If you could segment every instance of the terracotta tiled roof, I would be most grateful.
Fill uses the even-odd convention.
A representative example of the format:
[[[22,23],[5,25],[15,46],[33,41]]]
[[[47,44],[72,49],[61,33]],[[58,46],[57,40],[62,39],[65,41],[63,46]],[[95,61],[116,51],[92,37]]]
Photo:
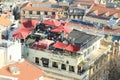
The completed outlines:
[[[3,11],[2,14],[10,14],[11,16],[12,12],[10,11]]]
[[[41,70],[37,68],[28,62],[26,61],[22,61],[24,62],[17,62],[13,64],[8,65],[0,69],[0,75],[8,76],[18,78],[20,80],[34,80],[43,76],[44,74]],[[11,66],[15,66],[16,67],[20,70],[20,74],[14,75],[9,71],[9,67]]]
[[[115,18],[120,18],[120,10],[113,8],[107,8],[98,4],[93,4],[90,9],[88,13],[87,12],[87,16],[92,16],[89,14],[93,13],[97,14],[95,16],[99,17],[104,14],[109,17],[110,16],[117,17]]]
[[[74,29],[74,27],[82,29],[86,29],[87,30],[99,32],[99,31],[105,33],[113,34],[120,35],[120,29],[115,29],[113,30],[109,28],[103,27],[105,28],[99,29],[92,26],[87,26],[80,24],[78,24],[70,22],[68,24],[69,27],[73,27]]]
[[[33,3],[29,2],[28,4],[26,4],[26,6],[22,7],[22,10],[33,10],[34,11],[35,10],[35,11],[49,11],[50,12],[62,11],[63,9],[62,8],[34,7],[32,6]],[[48,4],[48,3],[46,5]],[[35,3],[34,3],[35,4]],[[37,4],[38,4],[38,3]]]
[[[95,3],[92,1],[78,1],[80,2],[77,1],[75,2],[74,3],[74,4],[78,4],[85,5],[91,5]]]
[[[0,25],[5,26],[5,27],[9,26],[11,22],[9,18],[6,18],[8,17],[4,14],[3,13],[0,17]]]

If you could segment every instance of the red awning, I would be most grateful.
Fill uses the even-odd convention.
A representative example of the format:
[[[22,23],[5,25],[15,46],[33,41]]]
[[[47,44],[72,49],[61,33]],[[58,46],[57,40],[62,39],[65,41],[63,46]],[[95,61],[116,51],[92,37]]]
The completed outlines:
[[[67,46],[68,45],[64,43],[57,41],[59,42],[57,42],[52,46],[59,49],[65,49]]]
[[[70,46],[69,44],[66,48],[66,50],[72,52],[76,52],[80,50],[80,47],[79,46],[75,46],[70,44]]]
[[[13,32],[13,37],[16,38],[24,39],[28,36],[31,31],[32,33],[32,29],[33,31],[36,26],[36,24],[38,20],[23,20],[21,25],[20,29]]]
[[[14,30],[13,37],[15,38],[24,39],[29,35],[30,31],[20,29],[15,31]]]
[[[61,25],[61,22],[56,20],[50,19],[46,20],[45,20],[41,22],[43,24],[55,27],[57,27]]]
[[[40,44],[39,42],[35,42],[34,44],[33,42],[33,47],[37,49],[46,49],[47,47],[47,45],[45,44]]]
[[[54,41],[46,39],[42,39],[44,40],[40,40],[39,43],[39,44],[44,45],[46,45],[47,49],[48,48],[50,44],[54,43]]]
[[[68,34],[71,32],[71,29],[66,26],[61,26],[57,28],[51,30],[51,32],[61,33],[63,31]]]

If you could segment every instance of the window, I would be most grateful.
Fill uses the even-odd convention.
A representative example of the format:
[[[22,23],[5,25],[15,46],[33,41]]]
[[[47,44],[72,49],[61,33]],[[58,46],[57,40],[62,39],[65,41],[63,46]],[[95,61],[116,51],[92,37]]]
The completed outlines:
[[[49,59],[45,58],[41,58],[43,66],[46,67],[50,66],[49,65]]]
[[[75,15],[73,15],[74,20],[75,19]]]
[[[100,26],[103,27],[104,27],[104,24],[100,23]]]
[[[23,14],[25,14],[25,11],[23,9]]]
[[[95,12],[91,13],[88,15],[94,16],[97,14],[93,13]]]
[[[82,67],[78,66],[78,75],[81,71],[81,68]]]
[[[80,15],[78,15],[77,18],[80,19]]]
[[[106,71],[104,68],[104,73],[105,75]]]
[[[37,11],[37,15],[40,15],[40,11]]]
[[[32,14],[32,11],[29,11],[29,14]]]
[[[37,57],[35,57],[35,63],[38,64],[39,64],[39,58]]]
[[[94,25],[98,25],[98,23],[97,22],[93,22]]]
[[[66,66],[67,65],[63,64],[61,65],[61,69],[66,70]]]
[[[27,53],[27,56],[29,56],[29,53]]]
[[[55,15],[55,12],[52,12],[52,15]]]
[[[69,66],[69,71],[74,72],[74,66],[69,65],[71,66]]]
[[[53,62],[52,65],[53,67],[58,68],[58,66],[57,62]]]
[[[87,54],[91,53],[90,52],[90,49],[89,48]]]
[[[48,13],[46,12],[44,12],[44,15],[48,15]]]
[[[84,57],[86,57],[87,53],[86,55],[86,50],[84,53]]]
[[[93,73],[95,70],[93,66],[93,68]]]
[[[93,51],[95,48],[95,46],[93,46]]]
[[[12,55],[10,55],[9,58],[9,60],[12,60]]]
[[[96,66],[96,69],[98,69],[98,63]]]

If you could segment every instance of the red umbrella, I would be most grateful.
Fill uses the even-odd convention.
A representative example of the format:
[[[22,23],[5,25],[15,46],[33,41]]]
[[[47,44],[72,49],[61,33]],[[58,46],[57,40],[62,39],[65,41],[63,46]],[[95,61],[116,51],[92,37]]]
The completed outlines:
[[[64,43],[57,41],[59,42],[57,42],[52,46],[59,49],[65,49],[67,46],[68,45]]]
[[[24,39],[29,35],[30,31],[25,31],[27,30],[18,29],[20,30],[15,30],[17,31],[13,32],[13,37],[15,38]]]
[[[32,29],[33,31],[36,25],[37,21],[38,20],[23,20],[21,25],[20,29],[13,32],[13,37],[15,38],[24,39],[28,36],[31,31],[32,33]]]
[[[57,27],[61,25],[61,22],[56,20],[50,19],[46,20],[45,20],[41,22],[43,24],[55,27]]]
[[[79,46],[75,46],[70,44],[66,47],[66,50],[72,52],[76,52],[80,50],[80,47]]]
[[[61,33],[63,31],[68,34],[71,32],[70,28],[69,28],[65,26],[61,26],[57,28],[51,30],[51,32]]]

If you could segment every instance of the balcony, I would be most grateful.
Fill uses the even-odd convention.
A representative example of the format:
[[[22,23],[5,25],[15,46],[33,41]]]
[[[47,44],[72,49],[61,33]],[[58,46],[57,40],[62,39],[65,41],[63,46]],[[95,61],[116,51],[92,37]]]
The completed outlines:
[[[67,57],[75,59],[80,57],[81,55],[76,53],[72,53],[67,51],[56,50],[58,49],[54,50],[42,49],[38,49],[33,47],[29,47],[29,49],[36,51],[40,53],[41,53],[41,52],[45,54],[49,54],[56,57]],[[82,57],[81,58],[82,60]]]
[[[110,48],[109,43],[108,45],[106,41],[106,43],[102,43],[105,41],[101,41],[101,42],[100,46],[98,50],[94,52],[86,59],[88,59],[87,63],[88,61],[88,66],[96,64],[99,60],[100,59],[107,55],[110,50],[111,46]]]
[[[39,66],[39,68],[43,70],[49,74],[45,74],[48,76],[53,77],[58,79],[59,78],[63,80],[69,80],[73,79],[78,80],[82,80],[86,78],[87,80],[88,76],[88,70],[81,74],[76,74],[76,73],[63,70],[61,70],[54,68],[48,68]]]

